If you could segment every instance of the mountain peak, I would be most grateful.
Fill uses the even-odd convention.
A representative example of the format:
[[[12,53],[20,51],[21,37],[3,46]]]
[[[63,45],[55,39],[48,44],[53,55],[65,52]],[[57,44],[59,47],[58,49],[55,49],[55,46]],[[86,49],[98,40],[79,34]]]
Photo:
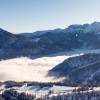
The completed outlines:
[[[96,33],[100,32],[100,22],[94,22],[90,24],[86,27],[85,32],[86,33],[90,33],[95,32]]]
[[[0,29],[0,35],[9,35],[10,34],[11,36],[11,33],[1,28]]]
[[[100,24],[100,22],[95,21],[91,24]]]
[[[0,33],[3,31],[6,31],[1,28],[0,29]]]

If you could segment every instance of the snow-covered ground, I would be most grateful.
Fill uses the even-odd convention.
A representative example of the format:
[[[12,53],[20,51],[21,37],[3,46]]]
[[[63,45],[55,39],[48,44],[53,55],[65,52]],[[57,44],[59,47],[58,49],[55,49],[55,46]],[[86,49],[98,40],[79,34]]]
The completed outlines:
[[[69,99],[67,100],[72,100],[71,97],[71,96],[75,94],[73,91],[75,89],[77,89],[81,87],[77,87],[63,86],[53,85],[53,87],[47,86],[42,87],[38,85],[32,86],[27,86],[27,84],[26,82],[23,86],[19,87],[5,88],[5,85],[2,85],[0,88],[0,93],[1,95],[4,91],[8,90],[13,89],[19,93],[22,93],[23,92],[27,94],[35,95],[37,99],[38,98],[39,98],[47,96],[51,98],[54,96],[58,96],[59,95],[63,97],[65,94],[65,96],[68,95],[69,97],[68,96]],[[89,92],[96,91],[94,92],[100,91],[100,87],[94,87],[93,90],[88,90],[88,93]],[[79,92],[84,94],[85,93],[87,93],[87,91],[83,91],[85,92]],[[61,100],[66,100],[64,99],[63,99]],[[75,100],[74,98],[73,100]],[[81,100],[80,98],[79,100]],[[88,100],[87,98],[86,100]]]
[[[49,94],[49,95],[53,95],[61,94],[65,92],[67,93],[71,93],[73,90],[74,89],[76,88],[74,87],[60,86],[53,85],[55,86],[51,87],[45,87],[41,88],[38,86],[30,86],[26,87],[28,86],[23,86],[19,88],[17,87],[13,88],[20,93],[23,92],[30,94],[33,94],[37,96],[38,97],[44,96]],[[49,93],[51,91],[54,91],[50,94]]]
[[[75,90],[75,87],[73,87],[61,86],[53,85],[53,87],[49,87],[48,85],[48,87],[44,87],[42,88],[39,86],[30,86],[24,85],[21,87],[15,87],[9,88],[5,88],[5,85],[2,85],[0,88],[0,94],[4,92],[6,90],[13,89],[20,93],[24,92],[29,94],[36,95],[37,98],[41,98],[39,97],[47,95],[50,96],[57,96],[55,95],[66,93],[67,94],[72,92],[74,88]],[[52,91],[52,93],[49,92]]]

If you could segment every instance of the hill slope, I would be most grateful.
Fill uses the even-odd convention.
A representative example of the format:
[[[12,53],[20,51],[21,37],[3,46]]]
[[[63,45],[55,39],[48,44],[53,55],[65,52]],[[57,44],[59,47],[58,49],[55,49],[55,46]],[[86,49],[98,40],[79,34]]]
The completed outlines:
[[[65,81],[69,81],[73,83],[79,84],[88,83],[93,83],[95,84],[100,83],[99,79],[100,79],[98,76],[99,76],[100,70],[100,53],[92,53],[94,54],[88,53],[90,54],[86,54],[74,57],[69,58],[65,60],[60,64],[55,67],[49,71],[48,76],[54,76],[59,78],[60,77],[66,77]],[[91,76],[91,80],[90,78]]]

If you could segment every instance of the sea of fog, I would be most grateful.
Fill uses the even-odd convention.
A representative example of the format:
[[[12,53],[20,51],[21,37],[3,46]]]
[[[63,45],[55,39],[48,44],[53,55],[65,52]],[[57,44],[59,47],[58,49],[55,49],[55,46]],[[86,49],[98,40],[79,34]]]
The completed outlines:
[[[51,82],[59,81],[57,80],[52,77],[46,77],[47,74],[50,69],[51,69],[61,62],[65,59],[67,58],[64,56],[58,56],[56,57],[44,57],[36,59],[33,60],[25,57],[16,58],[8,60],[4,60],[0,62],[0,80],[3,81],[9,80],[20,81],[33,81],[46,82],[50,82],[53,81]]]
[[[43,57],[35,59],[30,59],[26,57],[14,58],[15,59],[4,60],[0,61],[0,81],[14,80],[15,81],[31,81],[46,82],[54,82],[61,81],[65,78],[56,79],[53,77],[46,77],[47,74],[49,70],[56,66],[57,65],[62,62],[66,59],[73,56],[77,56],[84,53],[82,53],[83,51],[84,50],[80,51],[76,51],[78,50],[71,52],[67,53],[65,52],[52,55],[46,56],[48,57]],[[88,52],[90,51],[85,51]],[[97,52],[96,50],[95,52]]]

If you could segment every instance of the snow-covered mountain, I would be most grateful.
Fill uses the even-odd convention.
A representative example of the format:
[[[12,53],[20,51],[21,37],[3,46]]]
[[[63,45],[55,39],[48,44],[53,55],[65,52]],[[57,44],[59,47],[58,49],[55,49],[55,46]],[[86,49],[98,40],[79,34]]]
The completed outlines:
[[[69,81],[73,83],[75,83],[74,78],[75,80],[78,76],[79,74],[77,76],[74,74],[79,73],[80,73],[82,68],[86,68],[82,70],[88,69],[87,68],[89,67],[91,72],[89,72],[90,74],[86,73],[89,77],[89,78],[85,77],[85,71],[82,75],[83,79],[82,81],[79,77],[76,83],[80,83],[80,79],[82,84],[83,83],[88,83],[90,82],[90,75],[94,75],[92,77],[93,81],[94,79],[96,84],[100,81],[96,81],[98,78],[96,77],[100,74],[97,74],[99,69],[99,62],[97,67],[98,68],[94,71],[95,63],[100,60],[100,24],[99,22],[95,22],[91,24],[77,25],[71,25],[67,28],[63,29],[59,29],[43,31],[38,31],[34,33],[20,34],[14,34],[6,31],[2,29],[0,29],[0,60],[5,59],[11,59],[12,60],[0,61],[1,74],[0,72],[2,80],[3,79],[8,79],[8,75],[12,74],[11,76],[14,80],[16,76],[16,73],[9,73],[17,70],[17,77],[21,74],[19,70],[21,70],[25,68],[25,70],[23,73],[23,75],[28,76],[36,75],[36,72],[44,73],[43,78],[41,73],[41,76],[40,74],[41,79],[48,76],[46,76],[49,70],[49,76],[53,76],[57,77],[66,78],[68,82]],[[23,66],[23,62],[19,63],[21,61],[25,59],[17,58],[23,56],[29,57],[24,61],[26,62]],[[44,66],[43,70],[47,69],[46,70],[45,72],[41,72],[40,68]],[[75,53],[79,55],[78,56],[74,55],[76,50],[79,52]],[[27,66],[31,68],[28,69],[29,73],[28,73],[26,69],[28,68]],[[97,49],[98,53],[95,53],[91,51],[96,51]],[[29,77],[25,77],[25,79],[30,80]],[[10,58],[15,58],[15,62],[14,65],[13,65],[14,59]],[[31,63],[26,64],[28,60]],[[13,66],[17,66],[14,69],[13,71]],[[46,63],[40,61],[44,60]],[[52,81],[48,79],[50,78],[50,77],[46,80]],[[33,70],[37,70],[36,71],[35,73]],[[37,63],[38,65],[40,67],[37,67]],[[10,68],[8,72],[8,67]],[[89,53],[90,54],[85,54],[85,53]],[[27,59],[31,58],[30,59],[30,60]],[[32,67],[35,66],[34,68]],[[93,66],[91,67],[88,66]]]
[[[100,23],[96,22],[93,23],[89,25],[85,28],[85,33],[93,33],[93,32],[97,34],[100,32]]]
[[[33,38],[35,38],[41,36],[44,34],[49,33],[47,32],[51,32],[55,34],[58,33],[62,32],[62,29],[58,28],[59,29],[49,30],[42,31],[38,31],[31,33],[22,33],[20,34],[26,37]]]
[[[77,25],[79,24],[74,25],[70,25],[69,27],[62,31],[65,32],[76,32],[74,31],[79,32],[79,31],[82,32],[83,30],[83,33],[93,33],[98,34],[100,31],[100,22],[94,22],[90,24]]]
[[[100,33],[99,35],[100,28],[100,24],[99,22],[95,22],[91,24],[77,25],[72,25],[65,29],[59,29],[43,31],[38,31],[34,33],[20,34],[16,34],[16,35],[6,31],[2,29],[0,29],[0,59],[15,58],[13,57],[24,56],[31,56],[29,57],[38,56],[42,56],[50,54],[53,54],[59,52],[66,51],[70,51],[76,49],[88,48],[95,49],[100,49],[100,44],[99,46],[100,40]]]
[[[71,72],[68,77],[69,77],[70,82],[72,82],[76,84],[86,84],[95,85],[99,85],[100,83],[100,60],[95,62],[94,62],[90,64],[88,64],[85,66],[77,69]]]
[[[82,55],[69,58],[65,60],[60,64],[55,67],[51,70],[49,71],[48,76],[62,77],[66,77],[65,80],[65,81],[69,81],[74,84],[76,83],[77,84],[98,84],[100,83],[99,79],[100,69],[100,53],[88,53],[90,54],[86,54]]]
[[[30,54],[34,54],[38,52],[39,52],[40,48],[40,46],[34,42],[33,43],[32,39],[24,37],[25,36],[20,35],[16,35],[6,31],[2,29],[0,29],[0,59],[5,59],[21,56],[29,56]]]

